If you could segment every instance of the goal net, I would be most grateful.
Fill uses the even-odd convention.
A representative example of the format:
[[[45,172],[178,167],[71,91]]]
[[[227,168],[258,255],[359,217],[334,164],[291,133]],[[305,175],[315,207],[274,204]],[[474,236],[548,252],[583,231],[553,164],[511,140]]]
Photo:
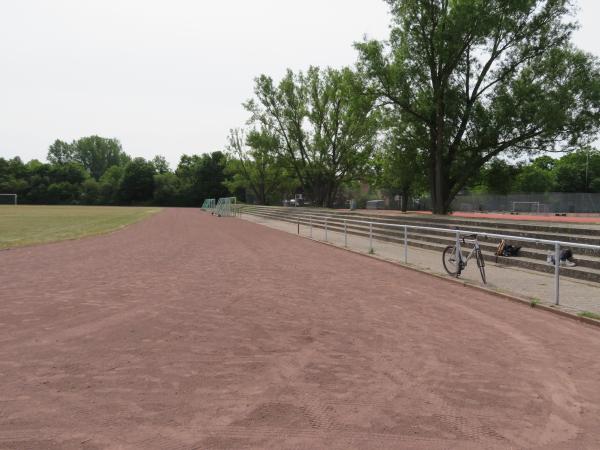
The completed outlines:
[[[214,210],[216,202],[216,200],[214,199],[206,199],[203,204],[201,208],[202,209],[206,211],[210,211]]]
[[[17,205],[18,203],[18,195],[16,194],[0,194],[0,205]]]
[[[236,207],[237,201],[236,197],[228,197],[224,198],[220,198],[217,203],[214,209],[214,214],[220,217],[232,217],[237,215],[237,209]]]
[[[543,203],[537,202],[526,202],[521,201],[517,202],[512,202],[512,213],[543,213],[548,212],[548,205]]]

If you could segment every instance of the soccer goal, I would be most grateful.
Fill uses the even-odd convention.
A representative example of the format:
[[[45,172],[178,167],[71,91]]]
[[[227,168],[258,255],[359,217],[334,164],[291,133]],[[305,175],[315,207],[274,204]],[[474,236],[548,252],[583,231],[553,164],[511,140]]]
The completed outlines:
[[[237,201],[236,197],[227,197],[225,198],[220,198],[217,203],[214,209],[214,215],[217,215],[219,217],[232,217],[237,215]]]
[[[215,209],[216,201],[215,199],[206,199],[203,204],[201,208],[203,210],[208,211],[212,211]]]
[[[16,194],[0,194],[0,205],[3,204],[15,205],[15,207],[18,203],[18,195]]]
[[[512,202],[512,213],[538,213],[543,212],[543,205],[539,202],[526,202],[521,201],[517,202]]]

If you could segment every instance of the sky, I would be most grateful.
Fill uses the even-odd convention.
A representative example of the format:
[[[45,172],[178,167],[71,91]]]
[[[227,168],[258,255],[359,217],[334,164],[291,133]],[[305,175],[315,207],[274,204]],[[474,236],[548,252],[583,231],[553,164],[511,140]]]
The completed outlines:
[[[354,64],[357,55],[352,44],[366,36],[382,40],[388,37],[389,18],[387,4],[382,0],[24,0],[15,1],[0,0],[0,157],[45,160],[48,147],[56,138],[68,141],[92,134],[119,139],[128,154],[148,158],[161,154],[175,168],[182,154],[204,153],[224,149],[230,129],[244,126],[249,116],[240,104],[252,97],[254,78],[263,73],[279,79],[287,68],[304,71],[311,65],[338,67]],[[577,46],[600,56],[600,29],[594,21],[600,16],[600,2],[596,0],[579,0],[579,20],[581,28],[573,38]]]

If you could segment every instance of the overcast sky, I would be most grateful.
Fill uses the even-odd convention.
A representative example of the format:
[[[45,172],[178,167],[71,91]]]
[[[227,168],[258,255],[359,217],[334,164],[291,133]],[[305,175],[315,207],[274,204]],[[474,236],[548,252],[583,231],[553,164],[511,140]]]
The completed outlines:
[[[118,138],[128,154],[149,158],[162,153],[174,168],[182,153],[202,153],[224,148],[229,128],[243,126],[248,116],[240,104],[252,95],[253,79],[262,72],[279,79],[287,67],[297,70],[313,65],[338,67],[353,64],[357,56],[351,44],[366,35],[379,39],[387,38],[389,20],[386,2],[382,0],[86,0],[1,0],[0,12],[0,157],[21,156],[24,160],[45,158],[49,144],[58,138],[68,141],[91,134]],[[600,2],[596,0],[579,0],[581,29],[574,38],[578,46],[600,56]]]

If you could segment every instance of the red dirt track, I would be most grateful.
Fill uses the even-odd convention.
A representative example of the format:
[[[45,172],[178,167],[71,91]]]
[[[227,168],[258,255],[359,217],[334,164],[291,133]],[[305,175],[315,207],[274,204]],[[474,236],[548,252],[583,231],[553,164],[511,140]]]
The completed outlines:
[[[364,448],[459,449],[502,448],[576,449],[600,448],[600,333],[598,329],[392,265],[233,218],[217,218],[195,210],[170,209],[116,233],[81,240],[0,252],[0,449],[83,449]]]

